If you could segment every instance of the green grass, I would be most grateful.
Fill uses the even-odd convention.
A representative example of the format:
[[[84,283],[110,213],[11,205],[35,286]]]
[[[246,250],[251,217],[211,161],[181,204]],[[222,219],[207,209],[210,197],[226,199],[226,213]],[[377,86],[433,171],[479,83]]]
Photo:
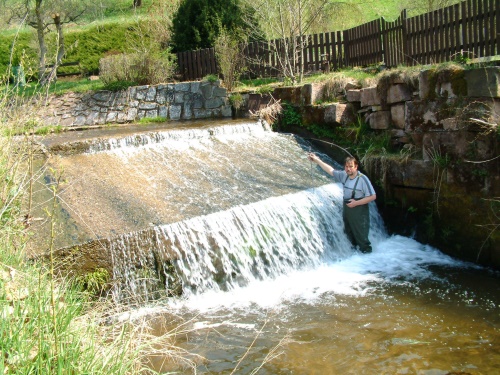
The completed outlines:
[[[32,144],[26,139],[17,141],[9,136],[0,134],[0,355],[0,374],[130,374],[137,366],[141,344],[131,346],[132,335],[126,334],[115,334],[117,328],[119,333],[125,327],[101,326],[92,316],[102,309],[100,303],[91,301],[91,294],[85,291],[80,284],[69,278],[57,278],[55,270],[55,262],[30,259],[26,249],[30,228],[24,216],[29,205],[21,203],[29,197],[29,187],[33,181],[31,174],[30,159]],[[18,112],[9,103],[10,120],[2,119],[2,129],[12,128],[6,134],[16,133],[16,127],[30,117],[28,113]],[[0,93],[0,110],[4,113],[8,103],[6,96]],[[51,202],[47,202],[47,210],[50,211]]]
[[[190,366],[190,361],[170,351],[172,343],[171,333],[158,337],[149,336],[147,321],[123,322],[112,320],[113,315],[127,310],[127,306],[116,305],[109,299],[99,299],[103,284],[107,279],[106,271],[99,269],[77,278],[70,275],[58,276],[56,259],[51,256],[51,245],[46,257],[35,259],[30,256],[28,248],[32,220],[29,209],[30,193],[34,179],[30,160],[36,146],[30,141],[30,137],[12,137],[36,126],[31,115],[14,103],[7,87],[0,91],[0,113],[9,115],[1,117],[0,153],[0,373],[5,375],[52,374],[78,375],[83,374],[124,375],[144,373],[145,365],[144,358],[161,348],[163,355],[177,357],[176,362]],[[62,179],[60,184],[54,186],[52,199],[44,203],[48,221],[56,228],[52,207],[59,190],[65,188]],[[38,130],[43,134],[58,129],[46,127]],[[57,235],[54,228],[48,237]]]
[[[140,123],[138,124],[145,125],[153,123],[164,123],[168,121],[169,120],[164,117],[144,117],[137,122]]]
[[[61,95],[70,92],[82,93],[104,89],[104,84],[99,80],[90,81],[89,79],[85,78],[74,80],[59,80],[48,87],[43,89],[46,93],[50,94]],[[35,83],[29,83],[23,87],[19,87],[15,89],[11,85],[9,90],[14,90],[18,95],[23,96],[30,97],[36,94],[39,94],[41,90],[40,86]]]

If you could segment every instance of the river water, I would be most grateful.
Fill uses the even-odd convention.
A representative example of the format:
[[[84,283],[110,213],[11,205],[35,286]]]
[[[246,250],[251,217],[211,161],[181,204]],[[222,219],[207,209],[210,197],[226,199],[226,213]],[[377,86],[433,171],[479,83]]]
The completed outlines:
[[[123,316],[128,319],[151,318],[157,335],[177,331],[173,344],[185,351],[192,362],[172,361],[168,350],[148,359],[150,366],[163,373],[190,374],[413,374],[442,375],[452,373],[475,374],[500,374],[500,273],[451,258],[436,249],[406,237],[387,234],[373,202],[370,207],[373,254],[362,254],[350,245],[342,230],[341,188],[307,160],[307,152],[314,149],[305,141],[293,136],[265,131],[259,123],[241,123],[209,124],[193,129],[161,131],[139,136],[122,135],[87,141],[86,152],[74,155],[61,155],[51,159],[52,167],[63,168],[67,184],[61,195],[69,225],[65,232],[75,232],[59,241],[65,245],[99,236],[116,239],[112,248],[117,271],[128,275],[126,288],[141,293],[140,280],[127,256],[135,232],[147,225],[169,248],[144,243],[144,250],[162,260],[162,254],[173,254],[173,266],[183,286],[183,295],[143,303]],[[47,148],[62,140],[55,138],[45,140]]]

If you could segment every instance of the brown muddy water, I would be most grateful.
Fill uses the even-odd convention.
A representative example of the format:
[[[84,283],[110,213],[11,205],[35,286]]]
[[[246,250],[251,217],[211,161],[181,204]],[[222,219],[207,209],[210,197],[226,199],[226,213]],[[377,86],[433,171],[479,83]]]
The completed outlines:
[[[448,374],[500,374],[500,276],[498,272],[459,261],[411,238],[388,234],[374,204],[370,207],[373,253],[364,255],[352,248],[342,230],[341,188],[319,169],[311,165],[306,156],[313,147],[295,136],[266,131],[260,124],[250,121],[198,123],[180,128],[160,126],[146,129],[100,130],[55,136],[43,140],[45,147],[53,153],[44,163],[39,192],[44,192],[37,204],[42,216],[47,200],[46,186],[54,183],[60,170],[65,181],[60,186],[58,247],[98,238],[113,238],[113,261],[126,281],[120,291],[148,292],[138,287],[141,278],[132,272],[128,254],[130,243],[139,241],[134,233],[146,227],[152,228],[155,237],[168,240],[169,249],[151,248],[151,242],[143,242],[144,253],[154,253],[156,259],[163,259],[161,253],[175,254],[172,265],[183,286],[183,296],[143,301],[115,319],[138,319],[148,316],[158,335],[181,328],[185,331],[175,335],[174,344],[186,351],[185,358],[192,360],[191,364],[172,361],[167,352],[148,359],[151,367],[166,374],[403,374],[443,375]],[[119,291],[112,298],[121,299]]]

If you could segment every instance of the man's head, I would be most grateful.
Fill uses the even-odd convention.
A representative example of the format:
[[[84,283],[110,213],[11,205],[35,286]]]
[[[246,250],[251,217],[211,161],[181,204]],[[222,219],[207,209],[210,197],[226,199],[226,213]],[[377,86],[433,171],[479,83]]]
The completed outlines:
[[[353,157],[347,157],[345,160],[344,169],[347,174],[349,177],[353,177],[356,176],[358,169],[358,161]]]

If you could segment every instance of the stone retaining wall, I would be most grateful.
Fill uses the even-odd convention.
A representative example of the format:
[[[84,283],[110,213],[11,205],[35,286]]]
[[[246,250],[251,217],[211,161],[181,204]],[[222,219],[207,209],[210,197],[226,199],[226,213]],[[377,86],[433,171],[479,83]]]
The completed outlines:
[[[281,88],[274,90],[272,98],[293,104],[299,109],[304,124],[349,128],[355,125],[359,116],[378,134],[388,134],[394,149],[401,152],[366,158],[363,166],[374,183],[377,194],[377,204],[389,229],[395,233],[414,236],[422,242],[431,244],[457,257],[500,268],[500,233],[498,229],[500,213],[498,202],[500,195],[500,130],[500,67],[488,67],[479,69],[446,71],[428,69],[420,72],[416,88],[397,75],[387,71],[389,79],[379,82],[378,86],[363,88],[350,85],[337,94],[340,102],[314,105],[323,99],[323,84],[312,84],[299,88]],[[272,99],[251,93],[248,97],[248,106],[256,111]],[[325,146],[323,150],[341,163],[345,155],[336,148]],[[285,129],[306,137],[317,138],[302,126]],[[346,136],[356,132],[345,132]]]
[[[226,89],[220,86],[220,81],[213,82],[200,82],[189,82],[131,87],[124,91],[100,91],[92,93],[71,93],[60,96],[51,96],[40,109],[38,116],[41,122],[47,125],[78,126],[86,126],[119,123],[127,123],[134,122],[146,117],[151,118],[163,118],[171,120],[182,120],[231,117],[231,106],[228,101]]]

